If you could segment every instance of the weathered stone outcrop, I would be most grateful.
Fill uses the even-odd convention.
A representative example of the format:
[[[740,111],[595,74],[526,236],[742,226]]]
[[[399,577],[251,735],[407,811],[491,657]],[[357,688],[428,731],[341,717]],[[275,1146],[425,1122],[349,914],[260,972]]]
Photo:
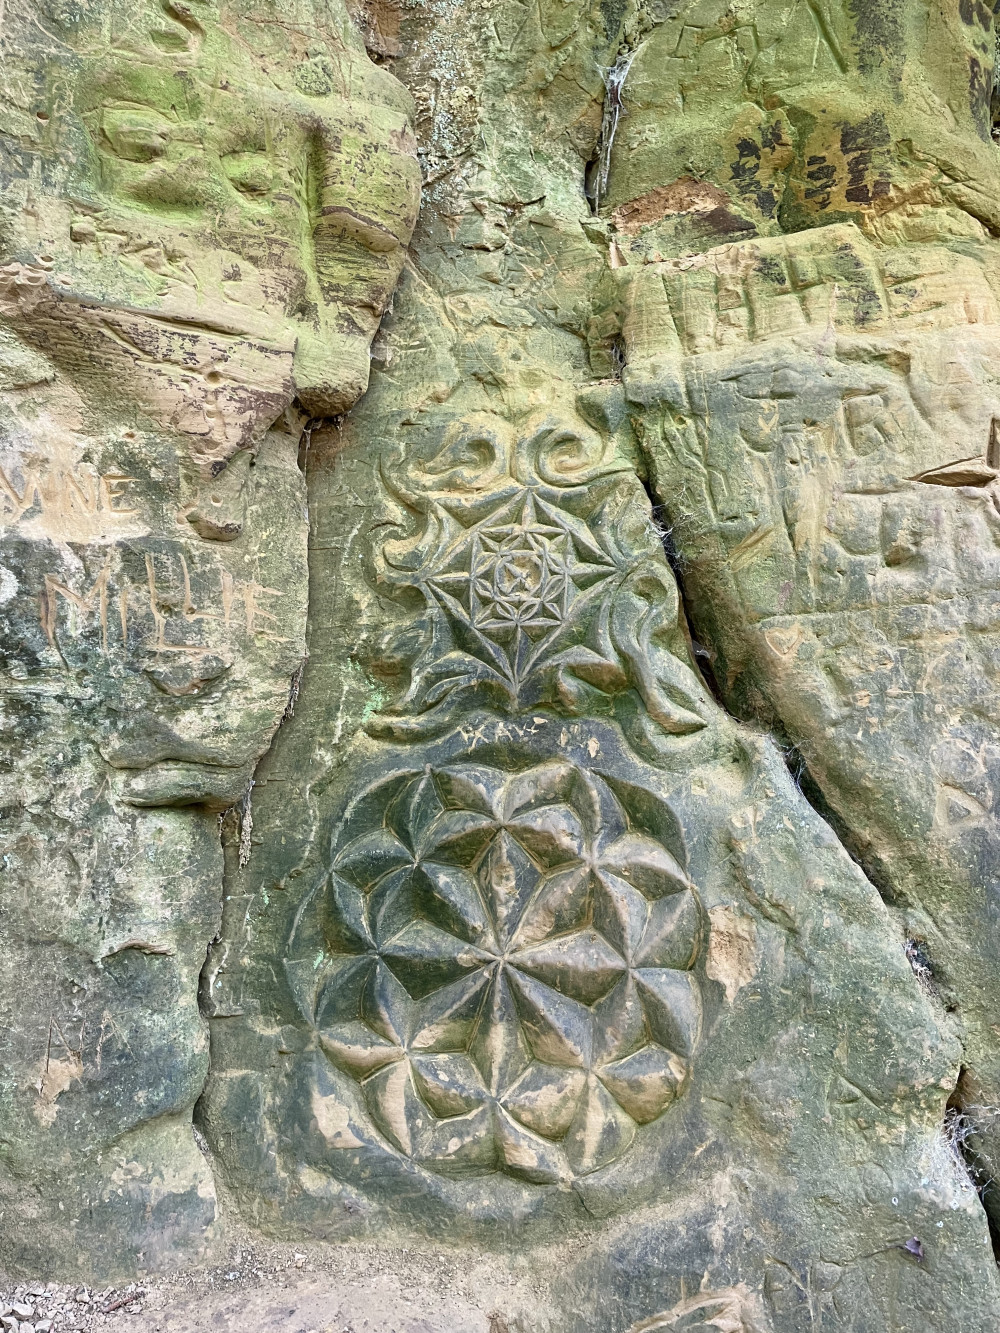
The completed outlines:
[[[305,4],[296,12],[240,4],[10,5],[5,13],[3,259],[0,275],[4,657],[2,692],[5,718],[2,1075],[0,1079],[0,1194],[4,1215],[0,1262],[71,1273],[156,1265],[202,1254],[216,1224],[213,1176],[191,1133],[191,1111],[206,1076],[208,1046],[196,994],[207,945],[219,926],[222,863],[216,813],[240,799],[288,704],[290,682],[303,661],[307,593],[305,488],[296,460],[309,416],[345,411],[367,384],[369,342],[394,287],[416,214],[418,178],[405,90],[370,63],[344,12]]]
[[[723,699],[737,715],[764,723],[795,748],[815,796],[894,911],[916,972],[942,1008],[958,1017],[964,1068],[952,1101],[968,1119],[968,1149],[989,1210],[996,1212],[998,1068],[996,738],[997,477],[1000,466],[997,348],[996,148],[989,134],[994,40],[991,17],[982,5],[935,10],[899,4],[863,21],[847,7],[764,5],[750,27],[731,27],[722,7],[698,7],[699,37],[683,36],[684,11],[662,26],[634,59],[629,117],[615,141],[607,199],[619,217],[626,391],[636,410],[652,485],[671,530],[694,632],[705,648]],[[764,137],[725,135],[708,171],[739,226],[697,202],[649,213],[651,201],[677,189],[678,154],[690,153],[689,117],[664,118],[668,98],[725,67],[737,73],[726,94],[690,117],[742,125],[757,103],[781,105]],[[815,30],[815,56],[803,62],[802,24]]]
[[[665,26],[608,32],[604,51],[581,53],[581,12],[574,41],[528,89],[499,75],[505,56],[504,6],[462,9],[461,30],[426,18],[402,27],[399,71],[418,92],[444,64],[459,87],[420,121],[430,184],[412,260],[376,348],[381,367],[369,395],[337,432],[316,435],[310,452],[313,599],[309,656],[294,720],[277,737],[254,790],[254,850],[241,871],[234,853],[222,939],[209,966],[213,1069],[201,1111],[218,1163],[249,1215],[269,1228],[336,1238],[384,1229],[473,1240],[503,1252],[573,1234],[581,1256],[558,1278],[546,1277],[562,1310],[554,1328],[697,1326],[723,1316],[739,1329],[949,1327],[961,1305],[974,1327],[992,1326],[998,1293],[985,1218],[954,1147],[947,1113],[968,1050],[968,1019],[948,1012],[905,927],[788,777],[780,749],[757,729],[776,720],[758,705],[731,704],[754,729],[737,726],[699,681],[696,662],[722,652],[704,625],[741,633],[744,592],[729,602],[691,577],[679,514],[701,535],[686,459],[655,432],[681,410],[663,397],[684,371],[661,308],[677,310],[678,334],[698,353],[704,309],[729,306],[714,251],[702,261],[679,229],[674,262],[642,263],[667,247],[665,221],[642,225],[624,197],[645,189],[637,143],[648,133],[632,72],[653,60]],[[804,296],[793,300],[820,318],[849,320],[858,342],[866,241],[854,223],[745,243],[744,250],[802,254]],[[720,328],[717,376],[786,308],[777,269],[760,261],[762,295]],[[701,660],[685,634],[672,575],[640,479],[654,487],[682,554],[678,568]],[[703,249],[727,237],[717,227],[718,187],[660,181],[705,225]],[[594,61],[610,84],[598,107],[567,114],[572,68]],[[738,503],[755,495],[728,454],[716,468]],[[649,94],[662,138],[685,128]],[[870,336],[851,364],[882,365]],[[547,43],[538,29],[521,31],[532,50]],[[720,447],[738,436],[719,416]]]
[[[997,1086],[993,651],[1000,412],[995,381],[997,152],[990,135],[995,25],[985,6],[799,2],[496,0],[408,5],[113,4],[72,17],[54,8],[36,41],[29,12],[15,9],[7,81],[4,287],[6,603],[19,643],[3,682],[12,721],[10,893],[2,901],[10,1053],[2,1063],[4,1264],[132,1271],[208,1252],[220,1231],[216,1187],[249,1226],[286,1238],[465,1250],[548,1293],[519,1319],[525,1333],[725,1328],[734,1333],[994,1329],[1000,1300],[989,1222]]]

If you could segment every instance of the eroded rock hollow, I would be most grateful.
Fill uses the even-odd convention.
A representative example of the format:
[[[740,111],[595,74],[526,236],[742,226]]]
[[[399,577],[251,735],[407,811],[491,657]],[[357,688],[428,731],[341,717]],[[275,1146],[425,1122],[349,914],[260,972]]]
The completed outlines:
[[[514,1291],[490,1333],[727,1329],[731,1333],[990,1333],[1000,1324],[1000,989],[997,970],[1000,893],[1000,149],[994,141],[996,34],[992,6],[967,0],[7,0],[0,82],[0,568],[4,758],[0,823],[0,1268],[13,1276],[109,1281],[215,1261],[233,1232],[361,1250],[377,1241],[488,1264]]]

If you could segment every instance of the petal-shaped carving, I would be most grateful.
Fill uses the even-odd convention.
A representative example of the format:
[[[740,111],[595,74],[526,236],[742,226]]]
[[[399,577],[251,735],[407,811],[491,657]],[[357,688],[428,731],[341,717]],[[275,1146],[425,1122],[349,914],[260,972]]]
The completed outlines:
[[[526,809],[563,801],[582,812],[585,820],[593,813],[594,797],[587,789],[582,773],[571,764],[561,760],[551,760],[510,778],[502,797],[501,814],[504,820],[513,819]]]
[[[362,1087],[373,1121],[390,1142],[405,1154],[412,1155],[414,1134],[422,1130],[430,1117],[430,1113],[421,1101],[413,1085],[409,1063],[401,1060],[378,1071],[364,1081]]]
[[[683,827],[671,806],[646,785],[637,785],[605,772],[602,781],[613,795],[619,808],[628,814],[628,827],[635,831],[644,833],[667,848],[682,867],[687,865],[686,847]],[[619,837],[621,833],[605,832],[610,827],[606,818],[602,824],[602,846],[607,847]]]
[[[497,827],[492,817],[475,811],[447,809],[429,826],[418,847],[421,859],[459,866],[471,866],[475,864],[495,833]]]
[[[531,1054],[521,1030],[516,1007],[505,977],[499,969],[495,975],[469,1051],[487,1086],[494,1095],[515,1081],[530,1062]]]
[[[495,768],[458,762],[448,768],[412,770],[361,793],[334,843],[338,848],[327,884],[313,896],[314,939],[289,959],[299,998],[331,1063],[360,1082],[374,1124],[397,1149],[434,1171],[455,1175],[500,1169],[532,1181],[561,1181],[599,1169],[625,1150],[637,1125],[655,1119],[682,1089],[701,1026],[701,995],[691,970],[702,942],[703,915],[697,893],[669,846],[683,859],[683,832],[673,811],[653,792],[559,759],[507,776]],[[516,583],[508,647],[517,671],[541,648],[524,619],[536,575],[543,610],[545,580],[565,576],[548,568],[560,534],[529,533],[523,551],[504,530],[483,568]],[[501,597],[489,614],[504,614]]]
[[[428,862],[421,865],[414,874],[414,884],[418,908],[437,925],[464,940],[487,949],[494,949],[496,944],[490,921],[475,878],[467,869]]]
[[[412,1068],[415,1086],[423,1099],[437,1117],[442,1118],[465,1114],[488,1099],[488,1093],[476,1067],[465,1054],[451,1053],[413,1057]]]
[[[413,848],[418,847],[427,830],[444,808],[434,781],[430,773],[424,773],[403,792],[387,814],[386,820],[404,843]]]
[[[536,862],[546,870],[580,860],[584,847],[584,831],[576,814],[565,804],[554,804],[523,811],[511,820],[508,826],[515,837]]]
[[[380,943],[391,938],[412,921],[417,913],[414,884],[414,867],[406,866],[387,876],[371,890],[368,900],[368,921],[376,942]]]
[[[503,1095],[502,1104],[516,1120],[543,1137],[555,1140],[562,1138],[568,1130],[576,1113],[577,1105],[586,1082],[586,1075],[582,1070],[561,1068],[533,1063],[513,1086]]]
[[[691,973],[664,969],[642,969],[635,972],[636,982],[652,1036],[659,1044],[684,1057],[690,1057],[699,1037],[701,1025],[701,1000],[697,982]]]
[[[675,1054],[655,1045],[649,1045],[635,1053],[603,1067],[599,1072],[601,1080],[622,1107],[638,1124],[645,1124],[657,1118],[676,1096],[686,1074],[685,1065]]]
[[[511,966],[543,982],[548,986],[589,1006],[607,993],[615,982],[626,970],[626,964],[602,936],[590,927],[519,950],[510,960]]]
[[[658,898],[690,888],[691,882],[673,856],[659,843],[641,833],[629,832],[606,849],[601,858],[601,866],[630,883],[650,898]]]
[[[365,1024],[358,1021],[320,1030],[320,1043],[334,1063],[359,1081],[381,1068],[403,1058],[404,1053],[401,1047],[377,1035]]]
[[[331,872],[327,888],[326,903],[328,908],[325,934],[330,948],[335,953],[357,954],[374,950],[374,944],[366,918],[366,899],[360,890],[336,874]]]
[[[380,958],[372,969],[362,994],[361,1005],[361,1018],[378,1034],[400,1045],[405,1045],[409,1035],[413,1004],[404,988]]]
[[[492,981],[490,969],[481,969],[431,994],[420,1003],[414,1025],[411,1047],[412,1051],[457,1051],[467,1048],[483,1007],[484,997]]]
[[[607,870],[602,870],[595,876],[593,924],[626,960],[631,960],[647,926],[649,905],[646,897],[630,884]]]
[[[492,818],[497,817],[497,798],[504,781],[504,775],[498,770],[484,766],[468,764],[450,768],[446,767],[434,770],[434,779],[443,804],[446,808],[473,811]]]
[[[648,1041],[645,1017],[634,978],[631,974],[622,978],[609,994],[593,1007],[594,1060],[601,1062],[617,1059],[638,1049]]]
[[[517,1002],[517,1010],[535,1058],[543,1062],[563,1066],[587,1067],[590,1063],[592,1046],[590,1011],[574,1000],[562,995],[530,977],[510,969],[507,975]]]
[[[698,954],[701,940],[702,919],[697,898],[692,891],[658,900],[650,904],[649,922],[635,957],[635,964],[640,968],[660,967],[684,970],[692,967]]]
[[[424,1125],[414,1137],[414,1156],[428,1168],[445,1175],[480,1174],[495,1168],[497,1164],[497,1150],[493,1133],[494,1112],[491,1106],[481,1106],[463,1115],[451,1117]]]
[[[454,981],[466,973],[482,966],[490,961],[490,956],[423,919],[412,922],[381,949],[381,955],[412,998],[419,999]]]
[[[614,842],[628,831],[630,824],[622,805],[611,785],[605,780],[589,773],[588,777],[592,788],[592,797],[596,807],[596,816],[589,825],[594,836],[599,836],[601,846],[606,847]]]
[[[581,1097],[577,1113],[564,1141],[564,1145],[570,1164],[578,1174],[586,1174],[598,1169],[619,1156],[629,1146],[636,1132],[636,1124],[601,1084],[593,1074],[587,1076],[586,1086]]]
[[[569,1175],[564,1155],[557,1146],[530,1132],[498,1107],[495,1115],[495,1130],[498,1155],[506,1170],[531,1182],[541,1184],[558,1182]]]
[[[498,941],[502,947],[508,943],[515,931],[519,921],[541,878],[533,863],[520,846],[506,831],[502,831],[494,840],[482,862],[479,872],[485,898],[492,910]]]
[[[369,787],[350,806],[340,831],[338,847],[342,849],[358,837],[375,829],[390,825],[386,818],[386,811],[391,809],[408,786],[419,774],[419,770],[408,772],[404,770]],[[405,833],[400,840],[406,842]]]
[[[430,579],[425,586],[432,594],[447,620],[451,636],[467,666],[467,673],[471,682],[510,677],[510,662],[503,650],[495,640],[500,636],[482,634],[473,623],[468,608],[436,579]]]
[[[334,869],[344,878],[366,892],[387,875],[403,866],[413,863],[411,853],[389,829],[381,828],[356,838],[341,849],[335,858]]]
[[[592,873],[587,866],[577,866],[569,869],[555,872],[544,880],[525,912],[516,934],[516,943],[522,947],[535,943],[582,925],[587,919],[591,893]]]
[[[372,955],[360,956],[338,956],[328,960],[323,969],[323,979],[316,1000],[314,1019],[315,1025],[320,1028],[339,1025],[356,1019],[360,1013],[364,988],[374,969],[377,959]]]

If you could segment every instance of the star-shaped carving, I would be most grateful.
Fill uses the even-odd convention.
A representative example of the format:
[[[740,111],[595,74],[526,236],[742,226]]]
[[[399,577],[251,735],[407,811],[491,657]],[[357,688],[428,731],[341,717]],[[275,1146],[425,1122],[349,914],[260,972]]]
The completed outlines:
[[[464,644],[478,649],[479,657],[502,672],[515,688],[538,660],[554,637],[568,622],[579,599],[617,571],[614,561],[601,549],[586,524],[525,491],[460,535],[428,578],[426,587],[453,623],[457,623]]]
[[[469,600],[473,623],[484,632],[502,633],[516,627],[535,635],[565,621],[571,590],[576,591],[570,575],[571,564],[568,533],[557,526],[533,521],[529,513],[524,513],[519,521],[485,527],[474,538],[471,559]]]
[[[558,760],[514,776],[466,762],[388,781],[358,804],[364,816],[348,820],[338,839],[328,884],[330,975],[314,1015],[322,1044],[334,1063],[358,1080],[372,1121],[397,1150],[438,1169],[501,1169],[541,1183],[593,1171],[622,1153],[640,1125],[659,1116],[682,1087],[700,1028],[700,995],[691,971],[701,943],[701,909],[692,883],[664,844],[634,825],[622,803],[603,780]]]

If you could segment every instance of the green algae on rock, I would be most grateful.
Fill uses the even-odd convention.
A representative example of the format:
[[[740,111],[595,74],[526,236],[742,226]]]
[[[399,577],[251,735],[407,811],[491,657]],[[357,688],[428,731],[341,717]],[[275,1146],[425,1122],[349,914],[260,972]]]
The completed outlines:
[[[215,813],[239,801],[287,706],[291,679],[303,660],[307,593],[305,488],[296,458],[309,417],[346,411],[367,384],[370,341],[395,286],[415,218],[419,179],[406,90],[369,61],[345,11],[336,5],[105,3],[7,6],[4,31],[0,310],[5,408],[2,427],[3,593],[7,627],[2,695],[7,726],[5,869],[16,889],[3,899],[5,1020],[0,1177],[4,1221],[0,1262],[27,1271],[87,1275],[148,1269],[206,1254],[217,1230],[214,1181],[190,1125],[207,1067],[207,1041],[197,1002],[198,975],[220,911],[222,862]]]

